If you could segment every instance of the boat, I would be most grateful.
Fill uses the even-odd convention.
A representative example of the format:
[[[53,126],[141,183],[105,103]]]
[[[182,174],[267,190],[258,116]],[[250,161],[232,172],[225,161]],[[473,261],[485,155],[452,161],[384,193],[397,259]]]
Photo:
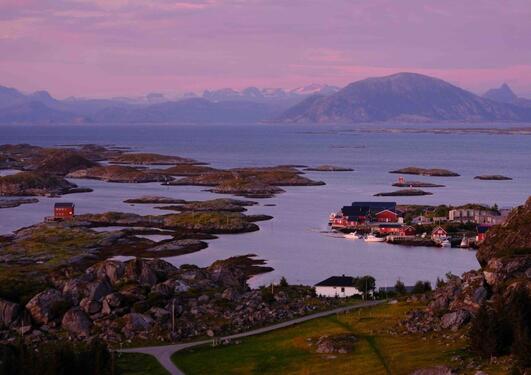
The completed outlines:
[[[368,234],[364,239],[365,242],[384,242],[385,240],[385,238],[383,237],[376,237],[376,236],[372,234]]]
[[[359,237],[357,233],[356,232],[352,232],[347,234],[346,235],[345,233],[344,238],[354,240],[359,239]]]
[[[469,246],[469,242],[467,238],[463,236],[462,241],[461,239],[460,247],[463,248],[468,248]]]
[[[441,247],[451,247],[451,243],[448,239],[444,239],[440,244]]]

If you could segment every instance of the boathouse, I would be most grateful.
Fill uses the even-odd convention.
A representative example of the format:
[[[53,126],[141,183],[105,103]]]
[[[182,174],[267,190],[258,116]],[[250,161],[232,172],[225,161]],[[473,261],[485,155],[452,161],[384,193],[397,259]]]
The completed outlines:
[[[354,285],[354,277],[342,275],[343,276],[333,276],[316,284],[315,286],[316,294],[322,297],[335,297],[344,298],[363,294]]]
[[[433,239],[437,239],[441,240],[446,239],[448,235],[447,231],[443,228],[439,226],[438,226],[434,228],[431,234],[431,238]]]
[[[59,220],[70,219],[74,217],[75,213],[75,207],[74,203],[66,202],[58,202],[60,203],[55,203],[54,208],[54,219]]]
[[[398,222],[398,214],[394,211],[387,209],[385,209],[375,214],[375,221],[378,222],[390,223],[394,223]]]

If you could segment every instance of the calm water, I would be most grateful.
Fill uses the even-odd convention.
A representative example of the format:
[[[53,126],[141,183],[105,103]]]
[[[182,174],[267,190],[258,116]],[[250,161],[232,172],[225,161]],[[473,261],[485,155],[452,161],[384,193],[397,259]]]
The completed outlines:
[[[247,126],[149,126],[0,127],[0,143],[27,143],[50,146],[62,144],[92,143],[128,146],[138,150],[180,155],[208,162],[217,167],[257,166],[281,164],[332,164],[354,168],[356,172],[308,173],[309,177],[325,181],[328,185],[320,187],[292,187],[275,198],[260,200],[261,205],[250,208],[250,213],[263,213],[275,216],[272,221],[260,223],[261,231],[248,234],[223,236],[211,242],[209,248],[200,252],[168,259],[175,264],[192,263],[204,266],[218,259],[240,254],[254,253],[267,261],[276,271],[253,278],[252,285],[259,285],[286,276],[288,281],[312,284],[333,274],[370,275],[376,276],[379,286],[392,285],[399,278],[409,284],[419,279],[432,281],[450,271],[458,274],[478,266],[474,252],[459,249],[413,248],[335,238],[319,232],[326,229],[328,214],[355,200],[378,200],[373,193],[394,190],[391,185],[398,176],[386,172],[409,165],[447,168],[460,173],[462,177],[446,178],[418,177],[422,180],[440,182],[448,187],[432,189],[433,196],[396,199],[398,203],[458,204],[472,202],[513,206],[521,203],[531,194],[531,137],[522,135],[366,133],[349,127],[254,125]],[[147,194],[192,199],[208,199],[220,196],[205,192],[200,187],[164,187],[157,184],[114,184],[80,179],[76,184],[93,188],[95,192],[66,196],[62,200],[75,201],[78,212],[129,211],[144,214],[162,212],[151,206],[124,204],[124,199]],[[37,204],[0,210],[0,234],[40,221],[49,213],[54,200],[44,198]],[[514,177],[514,181],[479,181],[472,178],[480,174],[502,174]],[[276,204],[268,208],[262,204]]]

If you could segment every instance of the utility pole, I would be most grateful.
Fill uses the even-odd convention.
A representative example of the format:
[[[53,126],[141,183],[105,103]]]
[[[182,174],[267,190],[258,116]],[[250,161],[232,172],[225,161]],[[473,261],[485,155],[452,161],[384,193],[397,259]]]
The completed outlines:
[[[172,333],[175,334],[175,299],[173,299],[172,304]]]

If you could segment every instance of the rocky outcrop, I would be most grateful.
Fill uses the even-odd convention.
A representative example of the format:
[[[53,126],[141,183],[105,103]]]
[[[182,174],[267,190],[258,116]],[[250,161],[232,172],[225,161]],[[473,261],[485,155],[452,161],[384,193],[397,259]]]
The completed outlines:
[[[35,196],[60,195],[75,192],[76,185],[67,181],[62,177],[34,172],[21,172],[16,174],[0,177],[0,196]]]
[[[303,169],[306,171],[329,172],[343,172],[354,171],[354,169],[350,168],[336,166],[330,165],[321,165],[319,166],[314,167],[310,167]]]
[[[111,166],[101,166],[78,170],[67,175],[68,178],[91,179],[102,180],[107,182],[126,183],[137,183],[160,182],[165,182],[170,181],[174,178],[162,174],[150,172],[149,170],[143,170],[127,166],[109,165]]]
[[[124,203],[135,204],[182,204],[186,203],[186,201],[182,199],[176,199],[167,197],[157,196],[141,196],[143,197],[129,199],[125,200]]]
[[[62,319],[62,328],[66,330],[70,333],[79,337],[85,338],[90,336],[90,331],[92,326],[92,322],[84,311],[78,307],[74,307],[67,311],[64,315]]]
[[[33,320],[38,324],[49,324],[60,318],[65,311],[64,311],[68,305],[67,301],[59,291],[55,289],[48,289],[36,295],[26,304],[26,308],[29,312]]]
[[[441,187],[445,187],[445,185],[438,184],[420,181],[411,181],[405,180],[407,181],[393,183],[395,184],[391,185],[396,187],[411,188],[430,188]]]
[[[176,156],[164,155],[152,153],[125,153],[111,159],[110,162],[114,164],[125,164],[148,165],[163,165],[186,164],[198,164],[198,162],[192,159]]]
[[[481,175],[479,176],[475,176],[474,179],[483,180],[490,180],[497,181],[508,180],[512,180],[512,178],[506,176],[500,175]]]
[[[0,198],[0,209],[5,208],[12,208],[17,207],[23,204],[29,204],[38,203],[39,201],[38,199],[34,198]]]
[[[528,234],[531,233],[531,196],[524,205],[516,208],[512,211],[504,224],[491,228],[487,233],[486,239],[477,252],[477,258],[482,266],[486,266],[489,261],[493,258],[499,258],[507,256],[515,256],[520,255],[527,256],[531,254],[531,236]]]
[[[404,328],[409,332],[422,333],[444,329],[457,330],[473,319],[479,311],[481,306],[503,306],[511,302],[516,291],[521,289],[531,294],[531,240],[529,235],[531,231],[531,197],[524,205],[513,210],[505,224],[493,227],[487,233],[486,240],[481,244],[477,253],[477,258],[482,266],[481,270],[465,272],[461,277],[455,276],[450,276],[447,281],[432,292],[426,309],[412,311],[402,323]]]
[[[388,172],[390,173],[400,174],[421,175],[425,176],[446,177],[452,177],[461,176],[457,173],[446,169],[431,168],[433,169],[426,168],[414,167],[408,167],[395,170]]]
[[[4,300],[0,299],[0,329],[5,327],[9,327],[15,323],[18,319],[20,315],[22,310],[19,304]]]
[[[400,189],[402,190],[398,190],[391,192],[386,192],[374,194],[374,196],[417,196],[432,195],[433,193],[425,191],[418,189]]]
[[[323,336],[318,339],[316,343],[316,347],[315,352],[323,354],[330,354],[335,353],[344,354],[352,352],[354,350],[355,344],[358,340],[354,335],[350,334],[338,334],[331,336]]]

